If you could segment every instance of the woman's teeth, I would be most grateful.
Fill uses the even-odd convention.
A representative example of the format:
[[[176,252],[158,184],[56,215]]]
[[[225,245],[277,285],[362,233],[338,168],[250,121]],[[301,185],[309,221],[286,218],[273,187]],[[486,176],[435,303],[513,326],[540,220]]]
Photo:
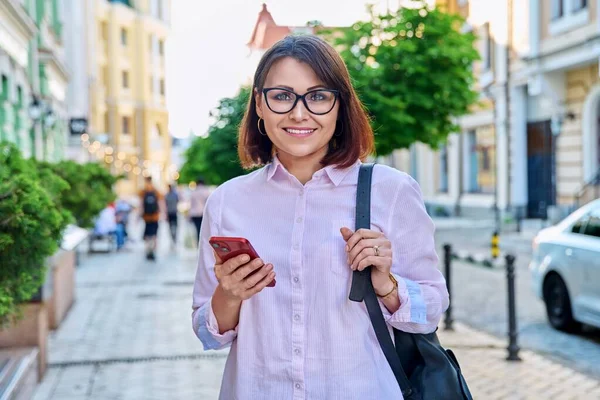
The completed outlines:
[[[314,132],[314,129],[293,129],[285,128],[284,130],[287,132],[291,134],[300,135],[306,135],[310,134]]]

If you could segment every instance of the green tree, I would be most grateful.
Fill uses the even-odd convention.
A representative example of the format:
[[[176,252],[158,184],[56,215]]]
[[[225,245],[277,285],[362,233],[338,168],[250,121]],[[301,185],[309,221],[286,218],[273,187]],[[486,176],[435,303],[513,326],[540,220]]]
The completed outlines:
[[[455,117],[466,114],[479,96],[473,89],[474,79],[471,65],[480,57],[474,47],[475,35],[471,33],[461,33],[460,29],[464,21],[460,16],[452,15],[436,9],[430,9],[424,4],[417,8],[405,8],[383,15],[376,15],[370,6],[370,21],[358,22],[348,29],[323,31],[323,36],[338,48],[348,67],[359,96],[369,111],[376,137],[376,147],[378,155],[386,155],[398,148],[406,148],[418,141],[435,148],[447,138],[448,134],[459,131],[454,121]]]
[[[0,143],[0,317],[0,325],[7,323],[10,319],[18,314],[18,305],[30,299],[37,291],[43,282],[45,275],[45,260],[57,250],[63,230],[71,217],[70,213],[57,205],[58,199],[69,188],[69,184],[46,168],[39,173],[33,161],[23,159],[17,148],[10,143]]]
[[[55,164],[45,164],[45,166],[51,168],[53,172],[65,180],[70,186],[71,189],[61,194],[60,204],[72,213],[76,223],[82,227],[89,228],[93,226],[94,220],[103,209],[111,202],[115,200],[115,194],[113,191],[113,186],[117,180],[106,168],[97,163],[93,163],[79,164],[73,161],[62,161]]]
[[[180,171],[179,183],[188,183],[202,177],[207,184],[218,185],[230,179],[248,173],[241,166],[237,152],[237,146],[238,130],[240,125],[250,97],[251,87],[242,87],[237,95],[231,98],[221,98],[218,108],[209,114],[215,121],[209,128],[207,137],[199,137],[195,139],[185,153],[186,160]]]

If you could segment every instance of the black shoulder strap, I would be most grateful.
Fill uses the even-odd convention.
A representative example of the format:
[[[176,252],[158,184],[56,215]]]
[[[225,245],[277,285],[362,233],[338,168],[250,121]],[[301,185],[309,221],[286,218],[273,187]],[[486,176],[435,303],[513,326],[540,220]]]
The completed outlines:
[[[356,202],[355,227],[355,231],[363,228],[370,229],[370,201],[372,174],[374,163],[365,163],[360,166],[357,189]],[[353,272],[352,283],[349,296],[350,300],[358,302],[363,301],[365,293],[367,279],[370,275],[370,271],[366,270]]]
[[[371,266],[361,271],[353,271],[352,284],[349,296],[350,300],[359,302],[364,300],[378,341],[400,387],[405,399],[411,399],[414,394],[411,384],[404,371],[384,318],[370,278],[371,270]],[[361,165],[359,173],[357,192],[355,229],[370,228],[370,204],[372,173],[374,164],[369,163]]]

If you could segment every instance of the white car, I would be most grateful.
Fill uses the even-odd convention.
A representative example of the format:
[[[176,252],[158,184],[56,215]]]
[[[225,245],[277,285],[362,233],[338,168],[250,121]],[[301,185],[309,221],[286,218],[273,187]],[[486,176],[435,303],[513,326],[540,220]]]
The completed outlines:
[[[600,328],[600,198],[578,209],[557,225],[540,231],[533,241],[533,258],[530,265],[533,287],[536,293],[545,303],[549,322],[556,329],[572,332],[577,330],[583,323]]]

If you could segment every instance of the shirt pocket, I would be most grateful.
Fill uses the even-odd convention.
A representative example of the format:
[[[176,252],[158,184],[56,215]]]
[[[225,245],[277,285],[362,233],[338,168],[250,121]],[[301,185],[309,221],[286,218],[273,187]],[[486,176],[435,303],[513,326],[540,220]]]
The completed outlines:
[[[341,234],[340,228],[346,227],[354,231],[354,221],[349,219],[339,219],[331,221],[331,254],[330,267],[331,271],[337,275],[348,277],[351,275],[351,270],[347,260],[348,255],[345,249],[346,243]]]

